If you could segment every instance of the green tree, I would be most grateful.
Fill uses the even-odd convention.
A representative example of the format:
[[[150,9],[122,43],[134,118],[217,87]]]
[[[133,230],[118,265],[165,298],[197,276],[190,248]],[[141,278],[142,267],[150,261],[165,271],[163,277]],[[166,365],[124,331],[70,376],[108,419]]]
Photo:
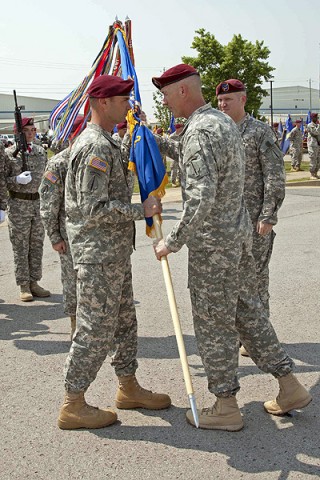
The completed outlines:
[[[158,90],[153,94],[153,99],[155,106],[153,107],[154,113],[158,123],[158,126],[162,128],[165,132],[168,130],[170,123],[171,118],[171,114],[170,110],[162,103],[163,94]]]
[[[268,93],[260,86],[265,82],[269,81],[272,77],[271,72],[275,69],[268,64],[267,60],[271,51],[265,46],[263,41],[257,41],[253,43],[243,39],[241,35],[234,35],[232,39],[228,44],[224,46],[218,42],[215,36],[203,29],[197,30],[191,47],[198,52],[198,57],[190,57],[186,56],[182,57],[182,61],[193,66],[199,71],[202,80],[204,97],[209,102],[216,106],[217,102],[215,95],[215,88],[222,81],[231,78],[236,78],[242,81],[246,85],[247,91],[247,101],[246,110],[256,116],[261,105],[262,99]]]

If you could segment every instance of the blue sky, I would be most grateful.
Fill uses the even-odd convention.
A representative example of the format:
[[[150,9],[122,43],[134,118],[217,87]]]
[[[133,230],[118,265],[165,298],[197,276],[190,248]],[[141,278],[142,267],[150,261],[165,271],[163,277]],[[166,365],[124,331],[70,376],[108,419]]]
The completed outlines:
[[[313,88],[319,88],[320,44],[320,1],[280,0],[229,0],[224,2],[213,0],[156,1],[138,0],[115,2],[103,0],[57,0],[53,2],[14,0],[6,4],[6,14],[1,16],[0,23],[2,41],[0,45],[0,93],[11,93],[14,87],[18,94],[60,99],[79,84],[89,69],[107,34],[109,25],[113,23],[115,16],[124,21],[127,15],[132,19],[133,44],[143,106],[150,119],[153,118],[151,77],[161,74],[162,70],[181,62],[181,57],[185,55],[197,55],[191,46],[196,29],[203,28],[215,35],[220,43],[227,44],[236,33],[251,41],[262,40],[270,50],[269,63],[276,68],[274,75],[274,88],[298,84],[307,87],[311,77]]]

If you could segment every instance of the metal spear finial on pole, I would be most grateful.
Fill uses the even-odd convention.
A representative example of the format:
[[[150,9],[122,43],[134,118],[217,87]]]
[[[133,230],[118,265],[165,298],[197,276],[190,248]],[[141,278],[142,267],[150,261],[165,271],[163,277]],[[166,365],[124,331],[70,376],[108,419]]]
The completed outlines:
[[[167,292],[170,310],[173,322],[178,348],[180,358],[187,392],[196,427],[199,428],[199,422],[198,413],[196,405],[196,401],[193,389],[191,377],[184,343],[177,307],[168,261],[166,256],[161,257],[161,262],[163,274]],[[157,239],[163,239],[160,219],[159,215],[157,214],[152,217]]]

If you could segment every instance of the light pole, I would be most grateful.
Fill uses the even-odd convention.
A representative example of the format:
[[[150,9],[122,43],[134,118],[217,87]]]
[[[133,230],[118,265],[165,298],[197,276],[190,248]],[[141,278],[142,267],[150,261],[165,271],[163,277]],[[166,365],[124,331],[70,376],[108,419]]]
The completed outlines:
[[[311,113],[312,110],[312,99],[311,84],[311,77],[309,80],[309,109]]]
[[[270,103],[271,101],[270,105],[271,121],[271,128],[273,128],[273,93],[272,88],[273,80],[270,80]]]

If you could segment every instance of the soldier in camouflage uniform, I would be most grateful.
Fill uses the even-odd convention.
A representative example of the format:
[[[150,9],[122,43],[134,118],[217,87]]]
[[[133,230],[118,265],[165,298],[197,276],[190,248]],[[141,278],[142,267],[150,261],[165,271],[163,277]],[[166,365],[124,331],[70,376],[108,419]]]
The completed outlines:
[[[249,216],[244,204],[243,196],[245,173],[245,157],[240,135],[237,126],[229,117],[205,104],[202,94],[199,74],[192,66],[181,64],[166,71],[160,78],[153,77],[153,83],[162,91],[164,105],[168,106],[175,117],[186,117],[187,121],[178,146],[183,202],[183,212],[180,220],[165,239],[158,241],[154,248],[157,258],[180,250],[183,245],[187,245],[189,252],[189,283],[196,339],[208,380],[208,389],[218,397],[214,407],[202,409],[199,413],[200,428],[236,431],[244,426],[235,396],[239,388],[236,370],[238,366],[238,343],[240,338],[248,348],[253,359],[260,369],[270,373],[278,379],[280,386],[280,393],[276,400],[267,402],[263,405],[269,413],[282,414],[295,406],[306,406],[311,400],[311,396],[291,373],[293,362],[280,345],[272,326],[261,304],[257,291],[254,259],[251,252],[252,228]],[[190,409],[187,413],[187,420],[194,425],[193,415]],[[172,157],[171,145],[167,154]]]
[[[127,176],[127,180],[129,187],[130,192],[132,197],[134,189],[134,182],[135,178],[134,174],[135,173],[128,169],[128,165],[130,152],[131,142],[129,131],[127,128],[127,121],[117,123],[117,132],[112,135],[112,138],[118,142],[121,147],[123,161]]]
[[[181,176],[179,164],[178,160],[176,159],[177,160],[173,160],[171,168],[171,182],[173,187],[179,187],[180,185],[180,176]],[[181,133],[184,127],[184,124],[180,123],[176,123],[178,124],[175,124],[175,132],[170,135],[170,139],[172,140],[179,141],[180,137],[180,133]]]
[[[318,113],[311,113],[311,122],[307,125],[307,129],[308,135],[307,140],[308,152],[310,160],[310,179],[319,179],[318,172],[320,165],[320,125],[318,122]]]
[[[289,138],[290,142],[290,153],[292,158],[291,163],[291,171],[301,171],[301,165],[303,150],[303,133],[301,130],[301,120],[296,120],[295,127],[291,130]]]
[[[244,145],[246,158],[244,196],[246,205],[250,216],[253,228],[253,239],[252,252],[255,260],[258,292],[265,311],[265,316],[269,318],[269,266],[275,234],[272,227],[277,224],[277,213],[283,202],[285,195],[285,174],[283,156],[278,146],[275,133],[268,125],[252,117],[245,112],[246,96],[245,87],[243,83],[236,79],[231,79],[220,83],[216,89],[219,109],[231,117],[237,125]],[[243,356],[248,356],[247,351],[243,345],[239,351]]]
[[[70,317],[71,325],[71,341],[76,328],[76,309],[77,305],[76,294],[76,273],[73,266],[73,262],[66,231],[65,218],[65,182],[68,166],[71,144],[68,147],[54,156],[48,161],[44,175],[39,189],[40,195],[40,214],[48,236],[51,242],[53,249],[59,253],[61,268],[61,278],[63,289],[64,313]],[[79,116],[76,119],[72,128],[71,134],[75,132],[83,118]]]
[[[20,151],[15,157],[15,146],[6,149],[8,160],[5,165],[5,178],[9,193],[8,204],[8,220],[9,234],[13,249],[16,282],[20,287],[20,300],[25,301],[32,301],[34,297],[50,297],[50,292],[40,287],[37,282],[42,278],[42,267],[43,245],[45,232],[40,216],[40,203],[38,191],[47,160],[46,152],[41,146],[33,144],[36,131],[32,118],[22,118],[22,124],[28,145],[27,162],[28,171],[23,171],[23,165]]]
[[[2,142],[0,140],[0,223],[4,222],[5,218],[5,211],[7,208],[7,190],[5,178],[5,171],[6,155],[4,146]]]
[[[133,80],[124,80],[119,77],[104,75],[95,79],[88,90],[92,115],[92,121],[77,139],[72,148],[66,182],[66,218],[67,232],[77,276],[77,327],[65,368],[65,400],[59,415],[58,426],[63,429],[90,428],[101,428],[116,422],[117,416],[112,409],[103,410],[86,405],[84,393],[95,378],[107,355],[112,355],[112,363],[119,380],[116,402],[117,408],[137,408],[160,409],[168,407],[171,402],[169,395],[152,393],[140,387],[135,376],[137,365],[137,323],[133,299],[130,256],[132,252],[134,239],[134,221],[161,212],[161,203],[153,197],[148,198],[143,205],[132,205],[120,145],[110,135],[115,124],[125,117],[129,108],[129,94],[133,86]]]

